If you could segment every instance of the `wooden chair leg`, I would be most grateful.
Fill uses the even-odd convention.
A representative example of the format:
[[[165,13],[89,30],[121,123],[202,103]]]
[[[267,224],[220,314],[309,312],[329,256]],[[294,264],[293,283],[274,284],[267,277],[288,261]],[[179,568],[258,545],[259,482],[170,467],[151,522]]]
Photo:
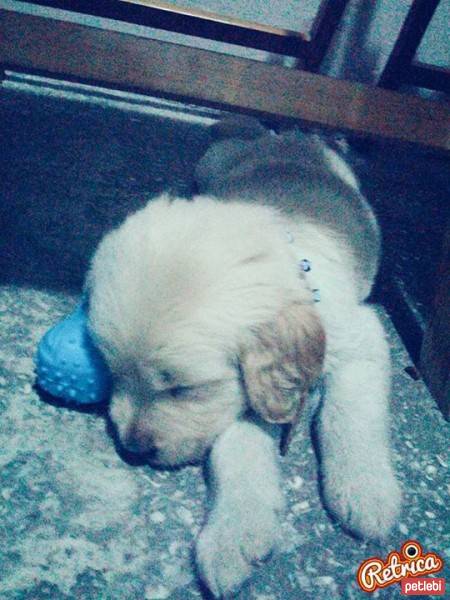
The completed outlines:
[[[403,25],[389,59],[378,82],[378,86],[390,89],[398,89],[402,83],[404,75],[407,73],[414,58],[417,49],[438,5],[440,0],[414,0]]]

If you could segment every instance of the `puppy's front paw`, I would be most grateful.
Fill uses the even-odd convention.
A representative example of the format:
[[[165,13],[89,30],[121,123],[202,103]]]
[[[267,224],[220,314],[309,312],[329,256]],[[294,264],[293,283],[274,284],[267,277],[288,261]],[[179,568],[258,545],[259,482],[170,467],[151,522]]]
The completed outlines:
[[[270,507],[261,505],[244,511],[241,507],[233,510],[216,507],[211,514],[208,522],[200,534],[196,546],[197,564],[201,578],[216,597],[235,592],[246,579],[250,576],[253,566],[267,557],[275,546],[279,532],[279,523],[277,512]]]
[[[399,516],[401,508],[401,491],[400,486],[391,468],[387,466],[383,470],[379,466],[373,470],[366,469],[359,476],[356,470],[339,478],[335,473],[331,476],[325,477],[323,487],[325,503],[332,514],[336,516],[346,528],[356,535],[365,539],[376,540],[382,540],[386,538]]]

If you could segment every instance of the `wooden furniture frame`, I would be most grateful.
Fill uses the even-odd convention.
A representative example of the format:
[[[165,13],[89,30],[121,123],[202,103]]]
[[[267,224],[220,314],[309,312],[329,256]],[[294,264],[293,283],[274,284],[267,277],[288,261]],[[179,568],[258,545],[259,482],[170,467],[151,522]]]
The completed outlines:
[[[0,63],[3,69],[24,70],[51,76],[143,92],[224,109],[250,113],[274,121],[287,120],[364,135],[420,144],[443,150],[450,150],[450,109],[441,103],[357,83],[338,80],[312,73],[172,43],[158,41],[135,35],[4,9],[0,11]]]
[[[302,67],[311,70],[316,70],[324,57],[334,33],[349,0],[322,0],[310,32],[298,32],[226,16],[203,10],[187,8],[171,3],[158,0],[86,0],[23,0],[27,3],[68,10],[85,14],[138,24],[169,31],[247,47],[297,58]]]
[[[379,85],[387,89],[398,89],[402,84],[406,84],[433,89],[439,91],[450,93],[450,72],[449,68],[435,66],[415,60],[415,55],[430,22],[440,1],[441,0],[414,0],[406,18],[389,59],[379,80]]]

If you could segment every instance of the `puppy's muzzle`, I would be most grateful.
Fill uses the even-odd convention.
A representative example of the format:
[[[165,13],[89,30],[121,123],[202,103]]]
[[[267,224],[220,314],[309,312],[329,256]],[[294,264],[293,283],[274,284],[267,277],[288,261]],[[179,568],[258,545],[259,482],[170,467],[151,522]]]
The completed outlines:
[[[137,424],[133,424],[129,428],[121,441],[123,448],[129,452],[137,454],[153,455],[157,452],[157,448],[155,445],[153,438],[150,433]]]

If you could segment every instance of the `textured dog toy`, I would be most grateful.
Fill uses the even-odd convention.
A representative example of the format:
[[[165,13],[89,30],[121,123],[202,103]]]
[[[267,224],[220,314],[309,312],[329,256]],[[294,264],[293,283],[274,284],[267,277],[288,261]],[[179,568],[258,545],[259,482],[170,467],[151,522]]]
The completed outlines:
[[[111,389],[111,374],[103,358],[91,339],[87,326],[86,303],[82,302],[75,311],[48,331],[39,343],[36,356],[37,378],[37,384],[48,393],[57,398],[73,404],[92,404],[102,402],[109,397]]]

